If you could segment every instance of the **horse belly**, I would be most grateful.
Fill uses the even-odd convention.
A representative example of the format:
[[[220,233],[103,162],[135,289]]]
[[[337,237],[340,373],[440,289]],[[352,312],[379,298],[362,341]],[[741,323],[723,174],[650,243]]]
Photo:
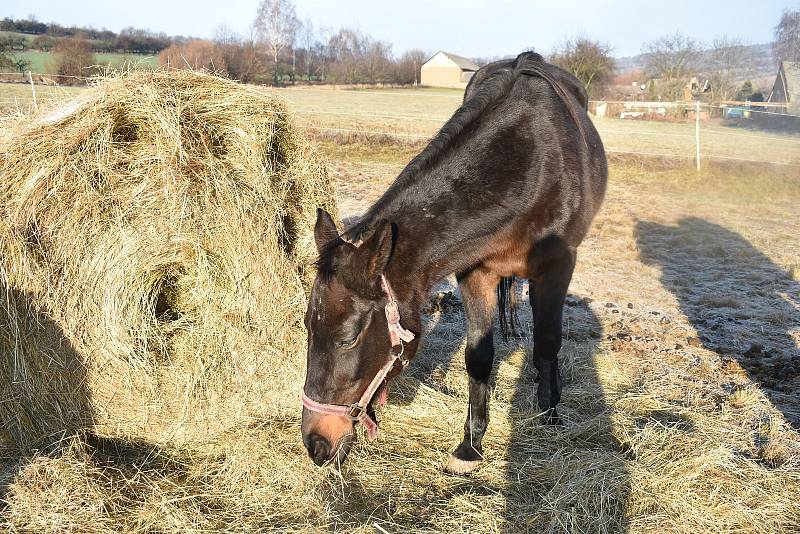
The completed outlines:
[[[530,243],[517,243],[511,244],[488,256],[483,260],[482,264],[491,271],[501,277],[507,277],[514,276],[522,278],[529,278],[528,265],[528,257],[530,249]]]

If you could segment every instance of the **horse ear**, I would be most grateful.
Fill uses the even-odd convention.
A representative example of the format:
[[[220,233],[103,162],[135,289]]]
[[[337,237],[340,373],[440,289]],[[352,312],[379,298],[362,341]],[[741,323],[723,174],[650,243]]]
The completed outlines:
[[[364,266],[366,274],[374,281],[381,274],[382,274],[388,263],[392,253],[393,245],[393,226],[390,222],[382,221],[376,228],[372,236],[363,243],[358,249],[359,259],[362,266]]]
[[[314,229],[314,234],[317,250],[321,253],[325,245],[333,240],[340,239],[338,231],[332,217],[328,212],[321,208],[317,208],[317,218]]]

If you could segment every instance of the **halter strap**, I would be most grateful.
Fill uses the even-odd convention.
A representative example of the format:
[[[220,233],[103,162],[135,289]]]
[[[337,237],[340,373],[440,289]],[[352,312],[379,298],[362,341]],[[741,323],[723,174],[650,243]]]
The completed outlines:
[[[369,404],[377,391],[398,360],[405,367],[409,361],[403,358],[404,348],[403,342],[411,342],[415,337],[414,333],[402,327],[400,323],[400,313],[395,295],[385,276],[381,273],[381,285],[388,301],[385,307],[388,329],[392,348],[400,346],[400,351],[392,354],[392,358],[381,368],[365,390],[358,402],[349,405],[327,404],[318,402],[307,396],[303,388],[301,396],[302,405],[310,411],[347,417],[356,422],[360,422],[366,429],[369,439],[373,439],[377,436],[378,424],[367,412]]]

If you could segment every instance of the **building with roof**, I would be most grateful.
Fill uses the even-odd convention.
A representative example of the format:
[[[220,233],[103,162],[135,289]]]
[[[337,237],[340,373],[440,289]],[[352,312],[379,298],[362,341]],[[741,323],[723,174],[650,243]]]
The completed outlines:
[[[450,53],[439,51],[422,65],[421,70],[421,84],[427,86],[442,87],[465,88],[471,77],[480,68],[474,62],[466,58]]]
[[[768,102],[775,103],[785,103],[786,107],[782,109],[782,111],[800,116],[800,62],[795,62],[781,61],[775,81]]]

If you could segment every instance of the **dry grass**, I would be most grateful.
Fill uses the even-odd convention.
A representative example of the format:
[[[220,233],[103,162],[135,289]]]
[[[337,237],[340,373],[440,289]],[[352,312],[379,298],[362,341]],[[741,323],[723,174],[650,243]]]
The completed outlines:
[[[294,123],[307,134],[324,142],[331,141],[365,144],[419,146],[434,134],[461,103],[463,91],[455,89],[364,89],[302,87],[282,89],[278,92],[289,101],[296,116]],[[740,164],[749,159],[791,164],[794,173],[800,165],[800,136],[747,130],[723,125],[718,119],[701,124],[701,150],[703,157],[718,162],[730,161]],[[654,154],[677,159],[682,165],[693,160],[695,152],[695,132],[693,123],[683,122],[675,123],[602,118],[594,120],[607,149],[612,152]],[[13,108],[15,96],[24,110],[30,105],[30,88],[19,84],[0,84],[0,109]],[[42,98],[47,99],[64,93],[65,89],[41,87]]]
[[[641,159],[614,162],[607,202],[582,250],[566,311],[562,370],[566,383],[561,414],[567,425],[556,429],[539,424],[535,396],[535,371],[530,363],[530,312],[522,309],[527,336],[499,346],[484,464],[469,479],[445,475],[441,468],[461,435],[467,396],[467,377],[463,367],[463,316],[457,305],[428,316],[422,351],[407,372],[393,385],[377,443],[360,442],[342,469],[316,469],[306,457],[299,438],[299,369],[259,345],[272,339],[255,324],[251,344],[207,373],[203,395],[189,395],[174,385],[160,391],[149,406],[151,423],[135,432],[96,424],[39,450],[8,449],[0,480],[8,505],[0,514],[0,524],[14,532],[350,531],[425,532],[791,532],[800,530],[800,436],[790,423],[799,421],[796,368],[800,335],[797,310],[789,305],[799,292],[791,271],[800,259],[796,207],[800,192],[795,176],[773,168],[711,168],[698,175],[678,164]],[[321,145],[331,158],[343,218],[359,215],[391,181],[414,150],[351,139],[330,138]],[[64,354],[44,334],[40,351]],[[126,392],[125,380],[108,380],[108,388]],[[228,377],[217,390],[217,375]]]

